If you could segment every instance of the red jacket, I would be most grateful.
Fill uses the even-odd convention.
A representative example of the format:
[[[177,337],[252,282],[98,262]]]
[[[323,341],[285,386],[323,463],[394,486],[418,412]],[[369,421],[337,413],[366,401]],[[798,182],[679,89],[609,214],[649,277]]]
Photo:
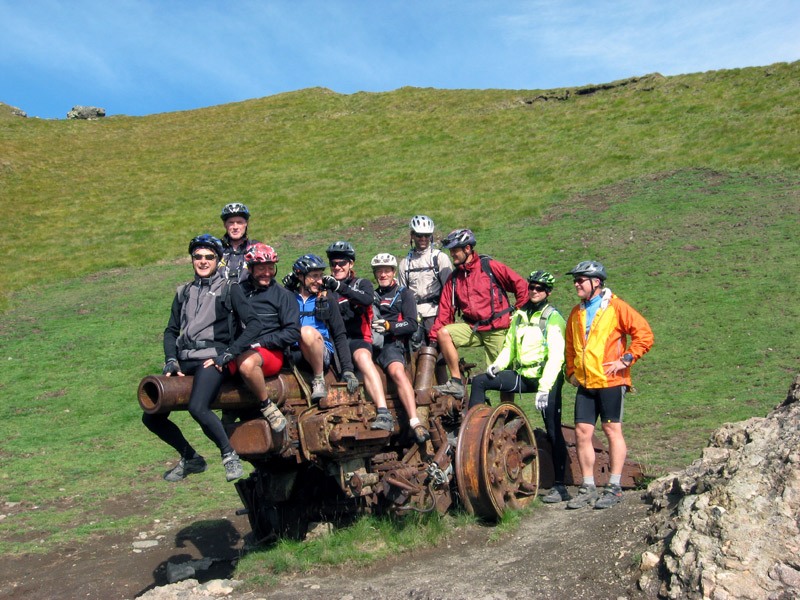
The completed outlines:
[[[479,255],[474,253],[472,260],[455,268],[443,287],[440,301],[438,314],[429,336],[431,341],[436,341],[439,328],[455,322],[456,308],[460,309],[465,322],[471,325],[484,320],[510,307],[505,292],[512,293],[516,296],[515,308],[521,308],[529,299],[527,282],[509,267],[493,259],[489,262],[497,282],[504,292],[493,286],[489,275],[483,272]],[[508,328],[510,324],[510,310],[490,323],[479,325],[477,331],[483,331]],[[456,295],[455,307],[453,300],[453,283],[454,279]],[[490,301],[493,294],[493,311]],[[491,294],[491,287],[495,288]]]

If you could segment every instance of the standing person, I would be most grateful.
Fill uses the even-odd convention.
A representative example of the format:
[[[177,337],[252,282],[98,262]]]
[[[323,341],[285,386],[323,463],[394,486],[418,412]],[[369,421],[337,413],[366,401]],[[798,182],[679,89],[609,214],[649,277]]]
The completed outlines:
[[[244,256],[249,245],[259,243],[255,240],[249,240],[247,235],[250,213],[244,204],[236,202],[227,204],[222,209],[221,216],[226,232],[222,238],[223,256],[219,266],[220,272],[226,277],[240,282],[247,278]]]
[[[555,283],[555,278],[549,272],[538,270],[528,276],[529,301],[513,315],[502,350],[492,364],[488,366],[485,373],[475,377],[472,382],[469,404],[469,408],[486,402],[486,390],[523,393],[536,392],[535,407],[541,411],[552,450],[554,473],[554,484],[550,491],[542,500],[547,503],[555,503],[571,499],[565,485],[567,450],[561,427],[562,391],[564,376],[563,370],[565,350],[565,320],[558,310],[547,302]]]
[[[222,244],[216,237],[204,234],[192,239],[189,245],[195,276],[192,282],[179,287],[173,302],[170,318],[164,333],[165,366],[162,373],[167,376],[194,375],[188,409],[190,414],[200,425],[205,435],[218,446],[228,482],[241,477],[244,473],[238,454],[233,450],[221,421],[210,408],[228,371],[227,366],[234,358],[250,347],[259,331],[260,323],[243,294],[238,284],[228,281],[218,270],[219,261],[222,256]],[[177,425],[169,420],[169,413],[152,415],[144,413],[142,419],[146,427],[180,454],[180,463],[164,474],[164,479],[171,482],[179,481],[192,473],[204,472],[207,468],[206,462],[187,441]],[[243,323],[246,327],[237,335],[237,323]]]
[[[375,353],[375,361],[395,383],[398,395],[409,418],[409,424],[418,443],[423,443],[430,439],[430,434],[418,417],[414,389],[406,373],[405,349],[409,339],[418,328],[415,298],[408,288],[400,287],[395,277],[397,266],[396,257],[387,253],[381,253],[372,258],[371,264],[378,287],[376,293],[380,308],[380,315],[372,323],[372,328],[383,336],[383,345]]]
[[[329,262],[332,276],[323,275],[323,284],[331,291],[338,295],[338,302],[354,364],[362,373],[366,391],[375,403],[377,408],[377,415],[370,428],[393,431],[394,427],[394,420],[388,408],[381,378],[373,359],[373,344],[371,324],[373,317],[374,288],[368,279],[356,277],[353,267],[356,257],[355,248],[347,241],[336,241],[329,246],[326,252]]]
[[[437,316],[429,336],[431,343],[437,343],[450,372],[450,377],[445,384],[433,387],[437,392],[463,398],[465,389],[458,363],[459,359],[457,348],[483,346],[487,364],[494,361],[503,345],[506,333],[510,323],[510,312],[515,309],[509,305],[506,292],[514,294],[516,299],[515,308],[520,309],[528,300],[528,286],[526,281],[506,265],[488,257],[482,257],[473,251],[477,240],[470,229],[458,229],[449,233],[442,243],[444,248],[449,249],[454,269],[443,288]],[[464,323],[455,323],[456,311],[462,314]]]
[[[580,303],[572,309],[567,321],[566,338],[566,377],[576,388],[575,415],[577,451],[583,479],[577,495],[566,506],[571,509],[581,508],[593,502],[596,509],[610,508],[621,499],[620,479],[627,452],[626,444],[622,432],[622,423],[625,393],[631,386],[630,367],[653,346],[653,334],[647,321],[636,311],[605,287],[606,271],[601,263],[594,261],[583,261],[570,271]],[[594,478],[595,455],[592,440],[598,415],[609,445],[610,465],[610,479],[599,500]]]
[[[450,259],[446,254],[433,247],[433,235],[435,228],[433,220],[424,215],[415,215],[410,222],[411,248],[407,256],[399,260],[398,279],[400,286],[408,287],[414,295],[417,305],[418,316],[422,327],[421,331],[427,337],[432,327],[439,309],[439,303],[443,287],[453,269]]]
[[[353,371],[351,354],[338,304],[338,295],[334,292],[328,293],[323,284],[323,275],[326,265],[322,258],[316,255],[306,254],[297,259],[293,265],[291,274],[284,279],[285,284],[294,292],[299,308],[301,335],[296,358],[305,360],[312,372],[311,401],[319,400],[327,396],[327,388],[324,378],[324,373],[333,359],[339,360],[339,372],[350,393],[356,393],[359,383]]]
[[[275,280],[279,258],[272,247],[262,243],[256,243],[248,247],[244,257],[248,277],[240,286],[260,321],[260,330],[251,348],[240,355],[229,366],[232,375],[238,372],[248,387],[261,402],[261,411],[274,431],[279,432],[285,428],[287,421],[273,401],[268,396],[264,377],[276,375],[283,365],[285,350],[300,340],[300,325],[299,308],[291,292],[278,284]]]

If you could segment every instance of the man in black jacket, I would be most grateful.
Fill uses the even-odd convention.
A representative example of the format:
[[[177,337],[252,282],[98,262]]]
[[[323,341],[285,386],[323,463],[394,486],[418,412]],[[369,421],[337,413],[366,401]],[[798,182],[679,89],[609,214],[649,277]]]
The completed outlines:
[[[277,374],[283,365],[284,351],[300,340],[299,308],[292,294],[275,281],[277,254],[273,248],[263,243],[257,243],[248,247],[244,257],[249,277],[240,285],[261,323],[261,329],[250,349],[238,356],[235,363],[229,363],[231,373],[239,372],[243,380],[261,403],[261,411],[274,431],[279,432],[286,427],[286,419],[267,394],[265,377]]]
[[[220,449],[227,480],[231,481],[245,475],[237,454],[230,445],[226,432],[219,418],[210,408],[228,371],[227,365],[236,357],[250,347],[260,330],[260,322],[238,285],[225,278],[217,269],[223,251],[221,241],[207,233],[191,239],[189,249],[195,274],[193,281],[179,287],[173,302],[170,318],[164,333],[165,366],[162,374],[169,376],[194,375],[188,409],[203,431]],[[187,441],[177,425],[168,419],[170,413],[153,415],[144,413],[142,419],[146,427],[181,454],[181,462],[164,474],[164,479],[172,482],[179,481],[189,474],[203,472],[208,468],[206,462]],[[245,328],[237,335],[238,323],[244,324]]]

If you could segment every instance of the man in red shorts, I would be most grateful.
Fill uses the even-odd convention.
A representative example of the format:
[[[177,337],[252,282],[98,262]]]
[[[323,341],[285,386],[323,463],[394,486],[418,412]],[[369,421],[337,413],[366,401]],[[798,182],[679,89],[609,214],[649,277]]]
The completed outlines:
[[[231,373],[239,372],[243,380],[255,396],[261,400],[261,411],[274,431],[279,432],[285,428],[287,420],[268,396],[264,378],[278,373],[283,365],[284,349],[300,340],[299,307],[292,294],[275,281],[278,257],[273,248],[263,243],[257,243],[248,247],[244,258],[250,275],[241,285],[244,294],[261,323],[261,330],[251,348],[236,357],[236,361],[229,366]]]

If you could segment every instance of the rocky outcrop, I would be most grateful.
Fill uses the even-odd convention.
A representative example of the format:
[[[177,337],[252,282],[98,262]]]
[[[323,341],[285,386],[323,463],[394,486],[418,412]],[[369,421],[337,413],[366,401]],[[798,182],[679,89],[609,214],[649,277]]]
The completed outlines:
[[[643,573],[639,581],[641,589],[665,598],[748,599],[788,600],[800,598],[800,376],[795,379],[784,402],[764,418],[753,418],[743,422],[726,424],[714,432],[701,457],[682,472],[659,478],[648,487],[647,494],[654,511],[650,519],[649,548],[642,558]]]
[[[67,119],[95,119],[105,117],[105,108],[91,107],[76,105],[67,114]]]

